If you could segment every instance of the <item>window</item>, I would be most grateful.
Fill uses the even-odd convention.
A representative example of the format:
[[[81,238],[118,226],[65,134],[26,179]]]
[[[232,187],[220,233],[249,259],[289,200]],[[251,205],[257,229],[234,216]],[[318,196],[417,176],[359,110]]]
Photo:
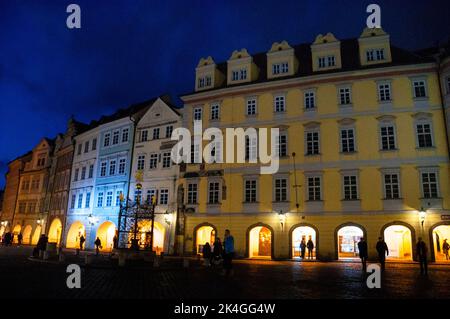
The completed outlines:
[[[112,160],[110,161],[109,170],[109,175],[115,175],[116,171],[116,160]]]
[[[82,207],[83,194],[79,194],[78,197],[78,201],[77,208],[79,209],[83,208]]]
[[[278,202],[283,201],[287,201],[287,179],[285,178],[276,178],[275,181],[275,201]]]
[[[307,182],[308,200],[310,201],[321,200],[321,177],[319,176],[312,176],[307,178]]]
[[[350,88],[340,88],[339,91],[340,104],[343,105],[351,104],[351,95]]]
[[[315,93],[312,91],[308,91],[304,93],[304,102],[305,108],[306,110],[310,110],[315,108]]]
[[[70,208],[73,209],[75,208],[76,195],[74,193],[71,198],[71,201]],[[22,204],[21,202],[20,204]]]
[[[144,142],[148,140],[148,132],[147,130],[143,130],[142,132],[141,130],[141,142]]]
[[[86,176],[86,167],[82,167],[81,174],[81,180],[84,180]]]
[[[257,103],[256,98],[249,98],[251,99],[247,99],[246,110],[246,115],[256,115],[257,111]]]
[[[196,145],[194,142],[193,144],[191,144],[191,154],[190,162],[193,163],[199,163],[200,161],[200,153],[199,151],[200,145]]]
[[[86,194],[85,204],[85,208],[89,208],[90,206],[90,200],[91,194],[92,193],[88,192]]]
[[[438,190],[437,173],[433,172],[422,172],[421,175],[421,179],[423,194],[423,198],[438,198]]]
[[[354,200],[358,199],[357,179],[357,175],[345,175],[343,177],[344,195],[344,199],[347,200]]]
[[[158,159],[158,155],[156,154],[151,154],[150,157],[149,169],[156,169],[157,167]]]
[[[246,68],[242,68],[242,69],[233,70],[232,73],[232,81],[244,80],[247,79],[247,70]]]
[[[156,195],[156,190],[154,189],[151,189],[147,190],[147,196],[146,201],[148,204],[152,204],[152,197]]]
[[[106,176],[107,162],[102,162],[100,168],[100,176]]]
[[[379,84],[378,87],[379,100],[382,101],[390,101],[391,99],[391,93],[390,84],[384,83],[386,84]]]
[[[153,135],[152,139],[159,139],[160,137],[160,128],[154,128],[153,131]]]
[[[107,194],[106,201],[106,205],[107,207],[111,207],[112,205],[112,201],[113,193],[112,191],[108,191]]]
[[[336,63],[335,56],[328,56],[324,57],[320,57],[318,58],[318,62],[319,68],[321,68],[332,67],[336,65]]]
[[[93,176],[94,166],[92,163],[89,167],[88,178],[92,178]]]
[[[368,62],[375,61],[381,61],[385,59],[384,53],[384,49],[372,49],[367,51],[366,52],[366,57]]]
[[[354,129],[352,128],[345,128],[340,130],[341,142],[341,151],[344,153],[354,152],[355,150],[355,142]]]
[[[202,120],[202,109],[200,108],[194,108],[194,120]]]
[[[112,143],[113,145],[117,145],[119,142],[119,131],[114,131],[113,134],[113,139]]]
[[[335,56],[328,56],[327,59],[328,64],[329,68],[331,66],[335,66]]]
[[[206,86],[211,86],[212,81],[211,80],[211,76],[206,76],[205,78],[205,82]]]
[[[257,200],[257,181],[255,180],[246,180],[245,183],[245,202],[256,202]]]
[[[276,141],[275,147],[276,155],[280,156],[278,157],[283,157],[287,156],[287,134],[286,132],[282,132],[279,134],[278,141]]]
[[[119,160],[119,165],[118,174],[125,174],[126,160],[126,158],[125,160],[124,158]]]
[[[92,141],[92,150],[96,150],[97,140],[95,137]]]
[[[171,154],[170,152],[166,152],[164,153],[163,154],[163,168],[169,168],[171,165]]]
[[[120,206],[120,199],[122,192],[121,190],[117,191],[116,192],[116,197],[115,206]]]
[[[97,207],[102,207],[103,205],[103,192],[99,192],[98,194],[97,203]]]
[[[87,141],[85,142],[84,153],[87,153],[89,150],[89,141]]]
[[[211,76],[204,76],[206,77],[199,78],[198,81],[198,87],[201,88],[209,86],[211,86],[212,81],[211,80]]]
[[[142,191],[138,189],[137,188],[134,192],[134,196],[135,202],[141,202],[142,196]]]
[[[170,126],[166,126],[166,132],[165,134],[166,138],[170,138],[172,135],[173,130],[173,126],[171,124]]]
[[[130,129],[126,128],[122,130],[122,143],[124,143],[128,142],[129,136],[129,130]]]
[[[77,155],[81,155],[82,149],[82,144],[80,144],[82,143],[78,144],[77,149]],[[39,161],[38,164],[39,166]]]
[[[218,182],[209,182],[209,189],[208,187],[209,193],[208,191],[209,199],[209,204],[219,204],[220,185],[220,183]]]
[[[198,87],[201,88],[205,86],[205,78],[199,78],[198,81]]]
[[[25,213],[26,211],[26,203],[24,202],[19,202],[18,212],[21,213]]]
[[[317,131],[308,131],[310,132],[306,132],[306,155],[317,155],[320,153],[319,142],[320,142],[319,137],[319,132]]]
[[[395,150],[396,148],[395,133],[395,129],[393,125],[384,125],[380,127],[381,143],[381,149],[384,150]]]
[[[417,125],[416,123],[416,128],[418,147],[421,148],[431,147],[433,146],[432,135],[431,124],[429,123],[418,123]]]
[[[144,170],[145,164],[145,155],[140,155],[138,156],[137,165],[137,170]]]
[[[162,205],[167,205],[168,203],[169,192],[168,189],[160,189],[159,204]]]
[[[278,95],[280,96],[275,96],[274,103],[274,108],[275,112],[285,112],[285,96],[283,95]]]
[[[78,181],[79,169],[80,168],[76,168],[75,170],[74,177],[74,181]]]
[[[105,133],[104,138],[104,147],[108,147],[110,144],[110,133]]]
[[[257,137],[252,137],[252,138],[246,135],[245,138],[245,159],[251,161],[249,162],[256,161],[257,159]]]
[[[219,118],[219,104],[212,104],[211,107],[211,120],[218,120]]]
[[[393,173],[395,174],[384,174],[384,183],[385,199],[398,199],[400,198],[399,185],[399,174]]]
[[[195,183],[190,183],[188,184],[187,193],[187,203],[190,204],[197,204],[198,192],[198,185]]]
[[[414,97],[417,98],[421,98],[426,97],[426,85],[424,80],[415,80],[413,81]]]
[[[287,62],[282,62],[284,63],[277,63],[272,65],[272,74],[274,75],[288,73],[289,71],[289,67]]]

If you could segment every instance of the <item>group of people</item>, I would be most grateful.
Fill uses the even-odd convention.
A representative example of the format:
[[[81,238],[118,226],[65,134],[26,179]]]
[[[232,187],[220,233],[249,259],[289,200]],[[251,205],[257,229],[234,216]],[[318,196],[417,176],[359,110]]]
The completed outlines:
[[[209,266],[213,266],[218,264],[223,260],[223,266],[225,275],[228,276],[232,273],[232,262],[234,255],[234,239],[229,230],[225,230],[224,241],[222,245],[220,238],[216,237],[212,247],[208,241],[203,247],[202,252],[205,263],[205,265]]]
[[[420,236],[416,245],[416,254],[420,264],[420,271],[421,275],[427,275],[428,269],[428,263],[427,259],[428,249],[426,244]],[[380,264],[382,272],[385,270],[385,264],[386,258],[389,254],[389,250],[387,245],[383,238],[379,237],[376,245],[376,249],[378,256],[378,260]],[[362,264],[363,272],[366,272],[367,267],[368,253],[368,247],[367,243],[363,237],[361,237],[358,245],[359,256],[361,260]],[[448,243],[447,248],[448,250]]]
[[[14,241],[14,237],[15,237],[14,233],[9,232],[5,232],[1,238],[0,238],[2,245],[7,246],[11,246]],[[21,234],[19,234],[18,235],[18,241],[19,239],[19,235],[20,235],[20,241],[19,246],[21,243],[22,239]]]
[[[313,259],[313,251],[315,246],[312,240],[312,236],[310,235],[307,242],[305,236],[302,236],[302,239],[300,243],[300,254],[301,260],[304,260],[305,259],[306,249],[308,250],[308,259]]]

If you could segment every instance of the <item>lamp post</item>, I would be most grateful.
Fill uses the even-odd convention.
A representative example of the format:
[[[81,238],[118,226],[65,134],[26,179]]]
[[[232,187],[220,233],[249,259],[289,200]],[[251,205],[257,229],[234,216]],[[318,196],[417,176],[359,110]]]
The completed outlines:
[[[427,213],[423,208],[422,206],[418,214],[420,225],[421,223],[421,227],[422,237],[424,233],[424,224],[427,214]]]
[[[279,220],[282,230],[284,229],[284,225],[286,220],[286,215],[281,209],[278,213],[278,216]]]

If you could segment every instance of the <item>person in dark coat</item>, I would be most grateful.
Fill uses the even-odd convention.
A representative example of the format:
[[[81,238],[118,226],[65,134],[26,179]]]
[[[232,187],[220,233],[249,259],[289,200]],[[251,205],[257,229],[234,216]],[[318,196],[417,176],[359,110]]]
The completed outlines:
[[[94,243],[96,247],[96,255],[100,254],[99,253],[99,251],[101,247],[101,241],[99,237],[97,237]]]
[[[85,238],[82,234],[80,237],[80,250],[83,250],[83,246],[85,241]]]
[[[211,247],[209,243],[207,241],[203,247],[202,252],[202,253],[204,261],[204,265],[206,266],[210,266],[211,254]]]
[[[310,235],[307,243],[308,255],[308,259],[312,259],[313,255],[314,244]]]
[[[444,239],[442,247],[443,248],[443,252],[446,258],[446,260],[449,260],[449,252],[450,246],[448,242],[447,243],[447,239]]]
[[[388,247],[386,243],[381,236],[380,238],[379,236],[376,248],[378,254],[378,258],[381,266],[381,270],[384,271],[385,269],[385,260],[389,253]]]
[[[367,267],[368,249],[367,243],[364,238],[365,237],[361,237],[360,241],[358,243],[359,256],[361,260],[362,264],[363,272],[366,272]]]
[[[301,258],[303,260],[305,259],[306,245],[307,247],[305,237],[303,237],[300,244]]]
[[[223,251],[223,247],[220,238],[217,237],[213,245],[213,250],[211,256],[211,264],[214,265],[218,263],[222,257]]]
[[[226,229],[225,231],[223,247],[224,249],[223,253],[224,259],[223,265],[226,277],[233,274],[232,266],[232,262],[234,255],[235,251],[234,246],[234,238],[231,234],[230,230]]]
[[[420,271],[421,275],[427,275],[427,254],[428,250],[426,245],[424,241],[423,241],[421,237],[419,237],[416,246],[416,253],[418,257],[420,265]]]
[[[23,238],[23,237],[22,233],[19,233],[18,236],[18,245],[21,246]]]

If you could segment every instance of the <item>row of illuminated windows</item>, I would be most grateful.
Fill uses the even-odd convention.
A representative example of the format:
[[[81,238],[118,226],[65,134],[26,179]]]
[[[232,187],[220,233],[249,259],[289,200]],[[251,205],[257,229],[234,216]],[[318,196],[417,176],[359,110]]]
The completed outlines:
[[[83,166],[80,171],[80,168],[75,168],[74,171],[73,181],[84,180],[87,178],[89,178],[87,179],[93,178],[94,169],[94,165],[92,164],[90,164],[88,168],[88,166]],[[81,175],[80,173],[81,171]]]
[[[143,170],[147,169],[151,170],[158,169],[159,163],[162,163],[162,168],[170,168],[172,165],[171,154],[170,150],[169,152],[164,152],[159,154],[155,153],[149,154],[148,162],[147,160],[147,156],[146,154],[142,154],[138,155],[137,160],[137,170]]]
[[[77,155],[81,155],[83,153],[81,152],[87,153],[90,151],[95,151],[97,148],[97,138],[93,138],[92,141],[90,141],[88,140],[83,143],[79,143],[77,146]],[[83,146],[84,144],[84,148]]]
[[[169,203],[169,189],[167,188],[161,188],[158,190],[155,188],[151,188],[146,191],[146,192],[140,189],[136,189],[134,192],[134,201],[137,202],[145,202],[146,204],[150,204],[152,203],[152,199],[155,195],[156,197],[156,204],[163,205],[168,205]]]
[[[23,179],[21,185],[21,190],[22,192],[26,192],[31,191],[31,192],[39,190],[41,182],[41,176],[34,176],[36,177],[32,177],[29,179]]]
[[[150,140],[149,137],[149,130],[141,130],[140,133],[139,141],[142,142],[144,142]],[[152,129],[152,138],[150,139],[155,140],[160,139],[161,134],[160,133],[161,129],[158,127]],[[165,138],[170,138],[172,134],[173,130],[173,125],[169,125],[165,127]]]
[[[65,171],[58,173],[55,175],[54,182],[54,190],[59,190],[63,189],[68,186],[69,180],[69,171]]]
[[[101,177],[120,175],[122,175],[126,174],[126,158],[121,158],[117,159],[103,160],[100,162],[99,175]]]
[[[103,147],[108,147],[118,145],[124,143],[128,143],[129,139],[129,128],[124,128],[121,130],[117,129],[112,131],[113,132],[108,132],[104,133],[103,142]]]
[[[379,102],[387,102],[392,101],[392,96],[391,83],[387,82],[377,83],[378,95]],[[338,87],[338,103],[343,106],[352,104],[352,91],[350,86]],[[427,98],[427,85],[425,80],[412,80],[413,92],[414,98]],[[317,107],[317,99],[315,90],[305,90],[304,95],[304,106],[305,110],[315,110]],[[275,113],[281,113],[286,112],[287,107],[286,96],[285,94],[279,94],[274,96],[273,107]],[[250,116],[257,114],[257,97],[251,97],[246,100],[246,106],[245,113]],[[220,103],[212,103],[210,106],[210,120],[220,120]],[[203,111],[202,107],[195,107],[193,110],[193,120],[202,120],[202,115]]]
[[[19,213],[24,214],[28,213],[31,214],[36,212],[36,208],[39,206],[41,206],[42,202],[39,203],[35,201],[20,201],[18,202],[17,211]],[[39,209],[40,211],[42,207],[39,207]]]
[[[65,194],[62,196],[56,195],[51,198],[50,207],[51,210],[65,210],[66,208],[67,202],[67,198]]]

